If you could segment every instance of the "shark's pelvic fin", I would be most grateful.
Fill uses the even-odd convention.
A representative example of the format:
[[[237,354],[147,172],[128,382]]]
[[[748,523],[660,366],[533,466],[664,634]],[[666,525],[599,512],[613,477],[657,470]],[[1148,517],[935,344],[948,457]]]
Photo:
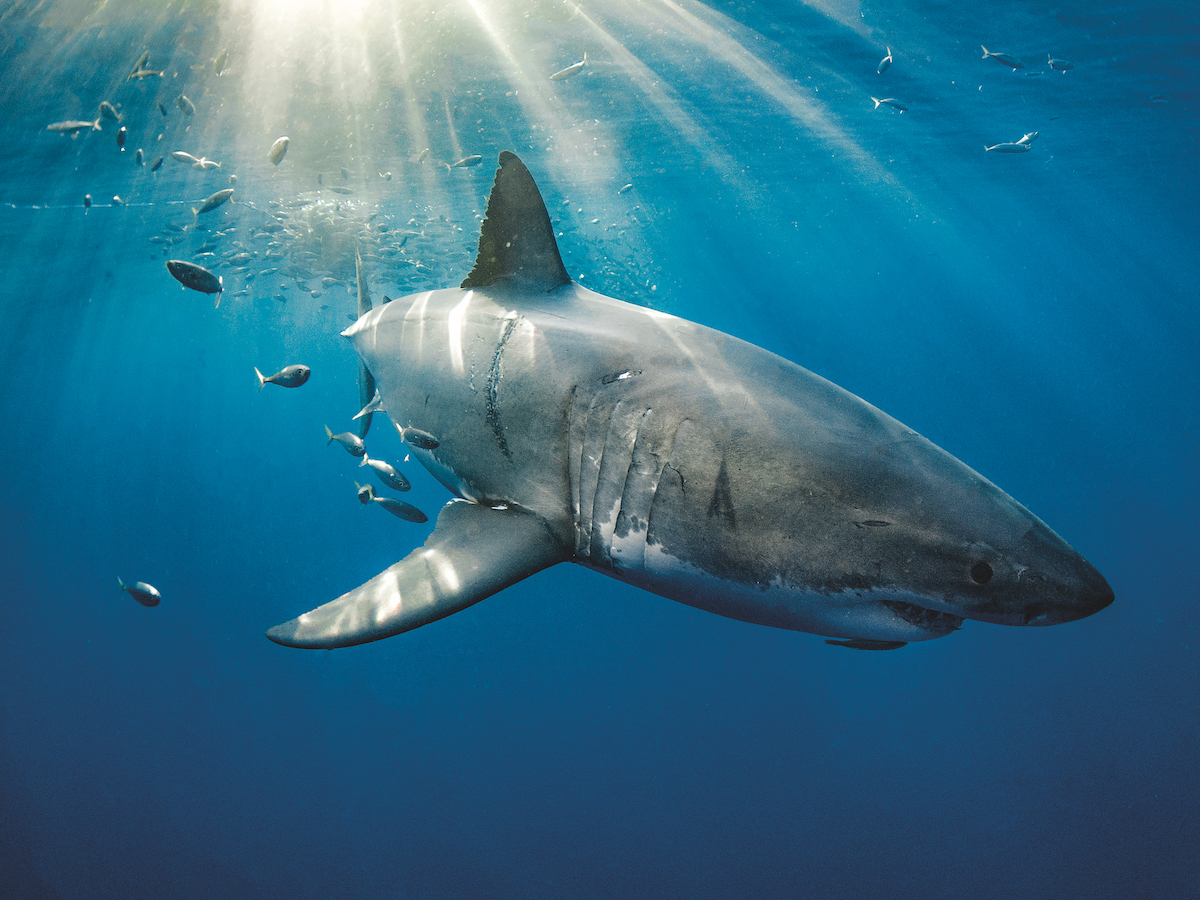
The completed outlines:
[[[873,651],[891,650],[906,646],[907,642],[903,641],[896,641],[869,639],[854,639],[850,640],[826,640],[825,644],[855,649]]]
[[[502,278],[510,278],[527,288],[545,291],[570,283],[571,279],[562,262],[546,207],[531,174],[519,158],[509,151],[502,151],[480,236],[478,255],[473,269],[460,286],[464,289],[485,287]]]
[[[268,638],[282,645],[301,648],[326,649],[366,643],[406,632],[461,610],[541,570],[571,557],[570,550],[554,539],[540,519],[515,509],[494,509],[458,500],[445,505],[438,517],[436,527],[423,546],[367,582],[335,600],[265,632]]]

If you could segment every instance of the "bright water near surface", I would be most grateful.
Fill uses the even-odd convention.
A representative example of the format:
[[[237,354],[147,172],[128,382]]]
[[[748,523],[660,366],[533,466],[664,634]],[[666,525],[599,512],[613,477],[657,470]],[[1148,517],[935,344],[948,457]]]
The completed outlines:
[[[0,673],[0,895],[27,898],[395,897],[1178,898],[1200,893],[1200,695],[1196,527],[1200,418],[1197,358],[1200,13],[1189,3],[1112,2],[561,2],[556,0],[0,3],[0,251],[4,282],[0,359],[0,540],[5,646]],[[338,334],[354,317],[353,247],[363,250],[374,301],[459,282],[470,268],[497,153],[518,152],[542,187],[570,273],[589,287],[734,333],[830,378],[925,434],[1024,502],[1096,564],[1115,588],[1116,604],[1089,619],[1047,629],[968,623],[951,637],[878,654],[827,646],[819,637],[728,621],[563,564],[436,624],[376,644],[330,652],[282,649],[262,631],[353,588],[418,546],[430,530],[357,503],[355,459],[324,441],[358,410],[355,354]],[[407,498],[432,516],[448,497],[378,416],[367,445],[414,481]],[[223,300],[180,288],[164,267],[166,257],[201,261],[225,278]],[[253,371],[310,364],[307,386],[258,392]],[[44,130],[53,121],[95,118],[104,99],[123,117],[73,139]],[[117,589],[117,577],[156,584],[163,603],[146,609]],[[237,175],[235,202],[197,218],[190,209]],[[207,171],[171,160],[175,149],[221,162]],[[982,58],[980,45],[1023,58],[1023,70]],[[1038,131],[1029,153],[984,152]],[[285,133],[291,148],[276,170],[266,152]],[[481,165],[448,170],[444,164],[476,153]],[[574,78],[548,78],[587,53]]]

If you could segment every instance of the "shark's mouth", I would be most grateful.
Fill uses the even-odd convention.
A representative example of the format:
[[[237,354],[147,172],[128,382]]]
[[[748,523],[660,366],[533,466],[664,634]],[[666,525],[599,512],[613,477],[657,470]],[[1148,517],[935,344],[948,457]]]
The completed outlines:
[[[948,634],[958,629],[963,622],[963,618],[949,613],[928,609],[909,602],[883,598],[882,603],[895,614],[909,624],[940,635]]]

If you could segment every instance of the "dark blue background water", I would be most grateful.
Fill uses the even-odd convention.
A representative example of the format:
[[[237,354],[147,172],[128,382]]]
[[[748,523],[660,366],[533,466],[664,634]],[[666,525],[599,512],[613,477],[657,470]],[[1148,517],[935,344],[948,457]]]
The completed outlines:
[[[0,241],[4,309],[0,340],[0,556],[5,646],[0,673],[0,894],[15,897],[667,897],[1176,898],[1200,893],[1200,747],[1197,337],[1200,12],[1191,4],[1135,2],[640,4],[475,4],[9,3],[0,6]],[[324,442],[323,424],[344,431],[358,406],[354,355],[337,333],[355,308],[347,262],[356,238],[367,252],[374,300],[462,280],[498,150],[518,151],[544,190],[569,269],[588,286],[736,333],[831,378],[933,439],[1030,506],[1106,573],[1118,602],[1093,618],[1050,629],[1012,629],[971,622],[947,639],[869,654],[702,613],[565,564],[423,630],[355,649],[305,653],[268,643],[261,631],[351,589],[407,553],[428,531],[356,503],[354,460]],[[272,213],[287,214],[291,249],[318,247],[332,286],[279,276],[246,283],[227,269],[223,303],[177,287],[153,238],[194,221],[189,206],[227,183],[237,173],[237,199],[170,250],[182,256],[232,222],[220,252]],[[130,142],[118,152],[112,124],[74,140],[42,130],[58,119],[92,118],[104,98],[121,107]],[[154,177],[130,159],[138,145],[153,157],[177,148],[223,161],[212,173],[168,162]],[[302,390],[256,389],[253,372],[304,361],[315,373]],[[448,495],[411,462],[412,500],[432,515]],[[147,610],[117,590],[116,577],[156,584],[163,604]],[[378,418],[368,441],[372,454],[401,461],[404,447]],[[1040,131],[1031,153],[1003,156],[982,147]],[[981,59],[980,44],[1023,57],[1025,71]],[[280,133],[293,141],[276,174],[264,154]],[[125,81],[142,50],[163,78]],[[588,66],[573,80],[547,78],[588,52]],[[404,229],[417,232],[402,254],[378,254]],[[870,95],[900,98],[910,111],[873,110]],[[439,167],[471,152],[486,157],[477,170]],[[1039,64],[1049,53],[1078,65],[1065,75]],[[889,44],[897,60],[884,76],[874,70]],[[197,106],[189,119],[173,103],[182,92]]]

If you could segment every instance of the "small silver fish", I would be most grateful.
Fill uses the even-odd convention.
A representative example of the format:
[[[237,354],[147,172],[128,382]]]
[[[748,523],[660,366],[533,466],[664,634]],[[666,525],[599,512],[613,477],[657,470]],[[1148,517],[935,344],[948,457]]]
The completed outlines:
[[[458,167],[464,168],[478,166],[482,160],[482,155],[471,155],[463,158],[453,163],[445,163],[448,170]]]
[[[213,68],[214,74],[218,76],[222,75],[225,70],[225,64],[227,60],[228,53],[228,49],[222,49],[213,62]]]
[[[149,56],[149,51],[147,50],[141,55],[132,70],[135,73],[140,70],[147,61]]]
[[[100,123],[100,118],[93,121],[73,120],[69,120],[52,123],[46,126],[46,130],[52,132],[76,136],[82,131],[101,130]]]
[[[1032,148],[1030,143],[1020,142],[1007,142],[997,144],[989,147],[985,145],[985,152],[1012,153],[1029,152]]]
[[[401,439],[420,449],[427,450],[435,449],[439,446],[439,442],[429,433],[414,427],[403,427],[395,425],[400,435]]]
[[[199,159],[188,153],[183,151],[172,151],[170,155],[176,161],[183,163],[189,163],[194,164],[200,161]]]
[[[326,189],[342,195],[352,195],[355,193],[352,189],[342,186],[327,186]]]
[[[192,168],[206,171],[212,169],[221,167],[220,163],[202,156],[194,162]]]
[[[157,172],[162,165],[165,157],[157,156],[150,166],[150,172]]]
[[[116,122],[120,122],[120,117],[115,108],[109,101],[102,101],[99,105],[99,111],[102,118]]]
[[[342,445],[345,450],[353,456],[358,457],[364,457],[366,453],[365,447],[361,438],[357,435],[349,432],[345,432],[340,434],[333,434],[330,428],[326,424],[325,429],[327,436],[327,446],[335,440]]]
[[[297,364],[288,366],[271,376],[264,376],[255,366],[255,373],[259,381],[259,392],[268,382],[287,388],[293,388],[301,386],[306,383],[311,374],[310,368],[304,365]]]
[[[587,54],[585,52],[581,60],[558,71],[550,76],[550,80],[559,81],[572,77],[580,73],[587,63]]]
[[[875,104],[874,109],[878,109],[882,105],[888,105],[898,110],[902,113],[909,108],[894,98],[879,98],[871,97]]]
[[[114,195],[111,201],[111,205],[115,207],[121,207],[126,205],[126,201],[118,195]]]
[[[402,492],[411,490],[411,485],[407,478],[391,465],[383,461],[371,459],[364,451],[361,466],[369,466],[374,469],[377,475],[385,485]]]
[[[983,59],[992,58],[1005,65],[1017,70],[1025,67],[1021,60],[1009,54],[1001,52],[995,52],[988,51],[986,47],[981,45],[984,52]]]
[[[165,118],[168,114],[167,108],[162,101],[157,101],[157,106],[161,114]]]
[[[1064,60],[1054,58],[1048,54],[1048,63],[1051,69],[1057,70],[1065,72],[1076,67],[1074,63]]]
[[[889,46],[887,49],[887,54],[880,62],[877,68],[877,74],[883,74],[888,69],[894,60]]]
[[[145,162],[145,158],[143,150],[140,148],[138,148],[135,153],[135,163],[140,166],[144,166]]]
[[[192,208],[193,214],[197,216],[204,213],[211,211],[219,207],[231,198],[234,192],[234,188],[226,188],[218,191],[206,198],[198,208]]]
[[[617,194],[623,194],[632,189],[634,184],[628,183],[618,189]]]
[[[268,153],[268,158],[273,165],[277,167],[285,156],[290,142],[288,136],[282,136],[274,141]]]
[[[158,70],[138,69],[131,73],[127,80],[142,79],[156,76],[161,77],[164,75],[164,71]]]
[[[372,500],[393,515],[411,522],[424,523],[428,521],[427,516],[417,508],[403,501],[387,497],[373,496]]]
[[[196,111],[196,108],[193,102],[182,93],[176,98],[176,105],[182,110],[185,115],[190,116],[194,115]]]
[[[348,181],[350,177],[350,171],[345,167],[340,167],[340,173],[343,180]]]
[[[184,260],[167,260],[166,265],[171,275],[185,287],[199,292],[217,295],[216,303],[219,307],[220,295],[223,290],[223,280],[207,269],[203,267]]]
[[[416,162],[419,163],[423,162],[428,156],[431,150],[428,147],[423,150],[419,154],[416,159]]]
[[[1035,131],[1036,132],[1027,133],[1018,141],[1015,143],[1022,144],[1027,144],[1031,143],[1039,137],[1039,133]]]
[[[146,607],[153,607],[158,605],[161,600],[160,592],[151,585],[140,581],[127,586],[118,575],[118,583],[121,590],[129,593],[137,602]]]
[[[90,193],[85,195],[83,202],[83,206],[86,208],[90,208],[92,204],[92,197]]]
[[[127,136],[127,130],[125,126],[122,126],[118,131],[116,137],[117,147],[123,151]]]

